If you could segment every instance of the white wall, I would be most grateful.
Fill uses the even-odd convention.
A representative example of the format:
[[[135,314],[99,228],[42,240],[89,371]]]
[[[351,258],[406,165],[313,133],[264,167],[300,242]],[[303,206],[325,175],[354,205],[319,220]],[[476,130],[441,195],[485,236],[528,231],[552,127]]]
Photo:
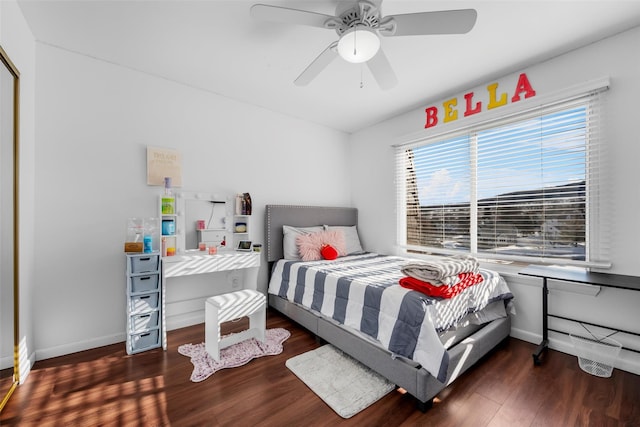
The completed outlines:
[[[611,88],[608,92],[606,142],[610,165],[610,188],[606,189],[611,201],[611,251],[613,266],[609,272],[640,276],[640,267],[637,258],[640,230],[635,219],[640,208],[640,194],[636,187],[639,179],[636,154],[638,145],[637,118],[638,95],[640,91],[640,57],[633,53],[640,42],[640,27],[525,69],[538,96],[553,93],[574,85],[608,76],[611,80]],[[386,253],[395,252],[396,228],[393,143],[424,132],[425,117],[424,108],[433,105],[441,105],[442,100],[425,99],[424,106],[352,135],[351,160],[353,205],[359,209],[359,227],[368,250]],[[602,321],[617,327],[640,333],[636,307],[640,306],[640,292],[604,290],[598,300],[565,292],[552,292],[552,310],[559,314],[569,313],[586,315],[585,320]],[[513,267],[508,270],[496,265],[495,269],[504,271],[515,296],[517,314],[514,320],[512,335],[537,343],[541,338],[540,281],[525,280],[517,275],[517,268]],[[625,352],[621,367],[640,374],[640,356]],[[508,91],[513,91],[513,82],[519,73],[506,76],[496,75],[494,81],[487,81],[486,85],[497,82]],[[554,340],[551,345],[565,351],[572,351],[561,339]],[[469,88],[477,93],[486,92],[486,87]],[[634,347],[640,350],[640,343],[636,337]],[[457,124],[464,125],[464,119],[459,119]],[[461,99],[463,94],[450,94]]]
[[[34,197],[34,158],[35,84],[35,42],[18,6],[15,1],[0,1],[0,43],[20,73],[20,121],[19,176],[20,196],[19,200],[20,218],[20,255],[19,273],[20,281],[20,302],[19,306],[20,326],[20,378],[22,382],[27,377],[31,363],[25,358],[32,353],[35,346],[33,334],[34,325],[31,313],[33,309],[32,300],[34,289],[34,275],[35,265],[34,252],[35,244],[33,224],[35,220]]]
[[[0,3],[0,41],[22,73],[21,124],[21,333],[28,353],[41,359],[124,340],[125,314],[124,257],[122,253],[126,217],[154,215],[158,190],[145,185],[145,149],[147,145],[179,149],[184,159],[184,189],[200,191],[251,192],[254,202],[254,241],[262,240],[264,203],[353,205],[359,208],[361,239],[368,250],[387,253],[395,252],[395,199],[393,151],[389,145],[401,137],[419,131],[424,125],[423,107],[413,110],[351,136],[230,100],[213,94],[34,42],[15,1],[4,1]],[[639,232],[633,219],[640,206],[640,194],[633,188],[638,179],[634,151],[638,136],[634,131],[640,64],[634,49],[640,39],[639,28],[525,70],[535,78],[535,89],[542,93],[603,76],[611,76],[611,119],[607,138],[614,172],[611,191],[613,203],[612,234],[613,273],[640,275],[635,253]],[[513,335],[536,342],[540,336],[539,283],[507,274],[518,308]],[[604,312],[629,329],[637,327],[637,321],[615,307],[638,307],[638,296],[609,294]],[[581,298],[579,305],[571,295],[555,299],[555,304],[572,311],[595,303]],[[206,292],[224,279],[218,278],[211,284],[186,282],[194,294]],[[260,271],[260,287],[266,286],[266,268]],[[438,102],[425,98],[424,107]]]
[[[148,145],[180,150],[183,157],[183,190],[206,192],[250,192],[253,202],[252,239],[263,243],[264,205],[270,203],[348,205],[350,201],[346,134],[238,102],[207,92],[46,45],[37,43],[37,91],[35,182],[37,216],[34,225],[37,241],[35,252],[37,266],[33,316],[37,354],[40,359],[125,340],[125,264],[123,252],[126,218],[137,216],[157,216],[157,197],[162,188],[146,186],[146,149]],[[213,294],[226,285],[225,274],[208,279],[204,277],[172,280],[167,291],[169,303]],[[260,289],[266,289],[266,265],[264,261],[260,273]],[[180,304],[176,303],[169,314],[179,316]]]

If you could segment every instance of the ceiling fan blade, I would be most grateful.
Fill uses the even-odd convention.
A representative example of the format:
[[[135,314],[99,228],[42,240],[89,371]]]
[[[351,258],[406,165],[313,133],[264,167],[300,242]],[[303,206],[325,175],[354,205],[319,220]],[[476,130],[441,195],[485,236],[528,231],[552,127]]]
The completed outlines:
[[[325,25],[328,21],[335,20],[334,16],[328,15],[302,10],[288,8],[261,4],[254,4],[250,10],[251,16],[257,19],[267,21],[311,26],[325,28]]]
[[[297,86],[304,86],[308,84],[335,59],[338,54],[336,49],[337,47],[337,40],[331,44],[317,57],[314,60],[298,77],[294,82]]]
[[[462,9],[460,10],[455,10],[415,13],[385,16],[380,22],[380,34],[387,36],[429,35],[442,34],[463,34],[469,32],[475,24],[477,17],[477,13],[475,9]]]
[[[380,49],[376,55],[366,63],[371,72],[381,89],[386,90],[393,88],[398,82],[397,78],[384,52]]]

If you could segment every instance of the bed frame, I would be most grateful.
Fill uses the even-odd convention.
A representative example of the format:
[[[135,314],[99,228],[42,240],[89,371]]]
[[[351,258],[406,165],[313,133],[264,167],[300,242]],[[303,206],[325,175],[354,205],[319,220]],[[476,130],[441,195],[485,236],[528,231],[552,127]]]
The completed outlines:
[[[510,317],[495,320],[478,329],[466,338],[449,348],[450,361],[446,383],[441,383],[416,363],[402,358],[392,358],[390,352],[365,339],[337,323],[333,320],[275,295],[269,294],[269,305],[301,325],[317,336],[343,351],[405,390],[417,399],[418,408],[424,412],[432,406],[434,397],[442,390],[508,336],[510,332]],[[323,225],[357,225],[358,211],[354,208],[277,205],[267,205],[265,218],[266,246],[266,254],[270,270],[273,262],[283,258],[283,225],[301,227]]]

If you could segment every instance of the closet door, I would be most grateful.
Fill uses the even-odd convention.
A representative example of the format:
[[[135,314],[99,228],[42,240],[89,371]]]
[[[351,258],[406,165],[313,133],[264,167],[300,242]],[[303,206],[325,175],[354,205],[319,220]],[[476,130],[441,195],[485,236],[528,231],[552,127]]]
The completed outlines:
[[[18,199],[18,165],[19,73],[0,46],[0,205],[0,412],[5,405],[18,382],[18,338],[19,334],[18,321]]]

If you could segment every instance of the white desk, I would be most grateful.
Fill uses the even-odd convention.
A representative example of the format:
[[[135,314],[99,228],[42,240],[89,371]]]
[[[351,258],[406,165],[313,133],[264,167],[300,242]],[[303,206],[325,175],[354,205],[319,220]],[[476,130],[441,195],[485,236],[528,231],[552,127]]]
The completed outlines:
[[[195,251],[162,258],[162,337],[163,348],[166,350],[166,327],[165,300],[167,279],[184,276],[240,270],[245,270],[245,279],[239,288],[257,290],[258,269],[260,265],[260,252],[240,252],[231,250],[229,251],[221,251],[214,255],[209,255],[203,252]]]

